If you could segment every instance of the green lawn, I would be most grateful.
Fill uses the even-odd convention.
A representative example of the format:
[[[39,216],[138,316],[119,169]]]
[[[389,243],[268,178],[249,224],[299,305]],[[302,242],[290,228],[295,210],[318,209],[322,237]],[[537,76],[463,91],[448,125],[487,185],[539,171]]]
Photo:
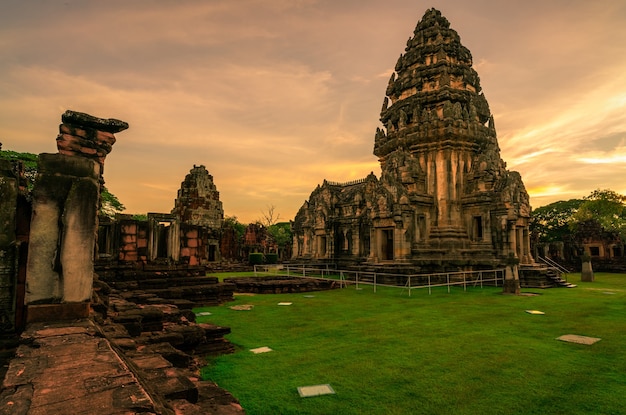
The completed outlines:
[[[596,273],[596,282],[581,284],[579,275],[570,275],[569,280],[580,285],[573,289],[523,290],[540,294],[536,296],[501,295],[501,288],[455,288],[448,294],[446,288],[436,288],[429,297],[427,290],[413,290],[411,298],[401,289],[378,287],[376,293],[369,287],[300,294],[237,296],[236,301],[222,306],[196,309],[214,314],[197,320],[231,327],[230,341],[237,346],[237,353],[212,359],[202,374],[236,396],[249,414],[590,414],[626,414],[626,275]],[[329,383],[337,394],[305,398],[298,396],[297,387]],[[579,334],[603,339],[591,346],[563,342],[555,339],[563,334]],[[254,304],[252,311],[235,311],[228,307],[242,304]],[[273,352],[255,355],[248,349],[269,346]],[[541,310],[546,315],[530,315],[524,310]],[[292,302],[292,306],[279,306],[278,302]]]

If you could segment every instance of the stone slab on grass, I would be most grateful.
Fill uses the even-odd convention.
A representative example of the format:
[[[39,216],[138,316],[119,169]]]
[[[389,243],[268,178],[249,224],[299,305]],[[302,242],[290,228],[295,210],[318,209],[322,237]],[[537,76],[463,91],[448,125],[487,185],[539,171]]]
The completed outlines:
[[[265,346],[257,348],[251,349],[250,350],[251,352],[255,354],[265,353],[273,351],[272,349],[266,346]]]
[[[241,305],[237,305],[229,307],[230,309],[240,311],[248,311],[253,309],[254,305],[248,304],[243,304]]]
[[[298,392],[301,397],[310,397],[331,394],[336,394],[332,387],[328,384],[322,384],[320,385],[315,385],[298,387]]]
[[[568,335],[563,335],[557,338],[557,340],[574,343],[587,345],[591,345],[601,340],[601,338],[597,338],[578,335],[570,334],[566,334]]]
[[[292,302],[279,302],[278,305],[281,306],[289,306],[293,304]]]
[[[538,310],[526,310],[526,314],[527,313],[535,315],[543,315],[546,313]]]

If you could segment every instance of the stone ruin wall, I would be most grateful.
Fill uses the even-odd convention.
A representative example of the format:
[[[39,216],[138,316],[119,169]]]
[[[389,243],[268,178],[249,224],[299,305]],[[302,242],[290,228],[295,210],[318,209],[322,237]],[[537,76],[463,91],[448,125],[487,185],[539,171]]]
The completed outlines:
[[[6,160],[0,160],[0,192],[2,199],[0,206],[0,332],[14,330],[15,326],[21,326],[24,320],[23,309],[17,305],[23,303],[25,292],[25,275],[31,208],[27,199],[26,182],[24,178],[22,166],[18,163],[13,163]]]
[[[103,277],[114,276],[110,286],[94,274],[94,251],[107,252],[119,236],[121,241],[120,258],[133,262],[149,259],[152,240],[148,227],[130,220],[114,230],[110,222],[97,223],[104,162],[115,140],[114,134],[129,126],[118,120],[96,118],[86,114],[68,111],[63,115],[58,138],[59,154],[40,154],[35,187],[30,195],[26,189],[20,164],[0,159],[0,190],[4,199],[0,209],[0,331],[5,342],[21,333],[16,355],[5,368],[2,396],[7,407],[21,413],[71,411],[71,406],[84,401],[82,393],[103,408],[154,413],[244,413],[236,399],[213,383],[199,379],[199,367],[207,362],[193,357],[232,353],[235,349],[224,337],[230,328],[196,323],[192,308],[201,305],[216,305],[233,299],[234,285],[218,283],[217,278],[181,271],[138,273],[133,269],[120,279],[120,270],[104,270]],[[191,258],[200,244],[200,231],[182,225],[183,249]],[[52,375],[68,367],[65,357],[78,352],[73,367],[80,368],[64,380]],[[108,385],[93,392],[94,370],[98,371],[97,382]],[[150,219],[159,225],[171,218],[153,214]],[[41,384],[47,385],[42,395]]]
[[[157,263],[165,265],[194,267],[203,266],[220,261],[222,253],[220,249],[224,216],[222,204],[219,198],[219,194],[211,176],[204,166],[194,166],[181,184],[172,213],[148,213],[146,220],[134,219],[131,215],[117,214],[115,218],[102,218],[99,230],[99,247],[98,258],[100,263],[116,264],[135,264],[138,268],[151,263]]]

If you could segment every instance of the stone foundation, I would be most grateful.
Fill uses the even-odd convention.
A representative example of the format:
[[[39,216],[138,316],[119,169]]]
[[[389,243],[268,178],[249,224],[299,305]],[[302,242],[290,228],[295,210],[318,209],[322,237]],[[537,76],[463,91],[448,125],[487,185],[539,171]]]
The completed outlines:
[[[266,294],[293,293],[327,290],[339,288],[340,282],[335,280],[329,280],[305,278],[266,276],[268,277],[234,278],[226,278],[223,282],[236,285],[236,292]]]

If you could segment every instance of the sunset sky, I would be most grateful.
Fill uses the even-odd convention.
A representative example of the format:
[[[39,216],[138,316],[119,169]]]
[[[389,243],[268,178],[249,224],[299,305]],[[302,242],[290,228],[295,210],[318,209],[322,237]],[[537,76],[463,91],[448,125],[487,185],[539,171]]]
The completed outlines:
[[[257,220],[272,205],[282,221],[293,219],[298,209],[322,180],[344,182],[362,178],[372,171],[380,177],[380,166],[372,151],[387,82],[416,25],[428,8],[435,7],[447,18],[471,53],[494,118],[502,155],[509,169],[520,172],[535,208],[555,201],[586,196],[597,187],[626,193],[626,0],[176,0],[2,0],[0,7],[0,139],[4,150],[38,153],[56,152],[55,140],[62,113],[68,109],[128,122],[131,128],[120,133],[105,166],[106,185],[127,208],[126,213],[169,212],[184,177],[194,165],[203,164],[213,176],[226,214],[246,223]]]

